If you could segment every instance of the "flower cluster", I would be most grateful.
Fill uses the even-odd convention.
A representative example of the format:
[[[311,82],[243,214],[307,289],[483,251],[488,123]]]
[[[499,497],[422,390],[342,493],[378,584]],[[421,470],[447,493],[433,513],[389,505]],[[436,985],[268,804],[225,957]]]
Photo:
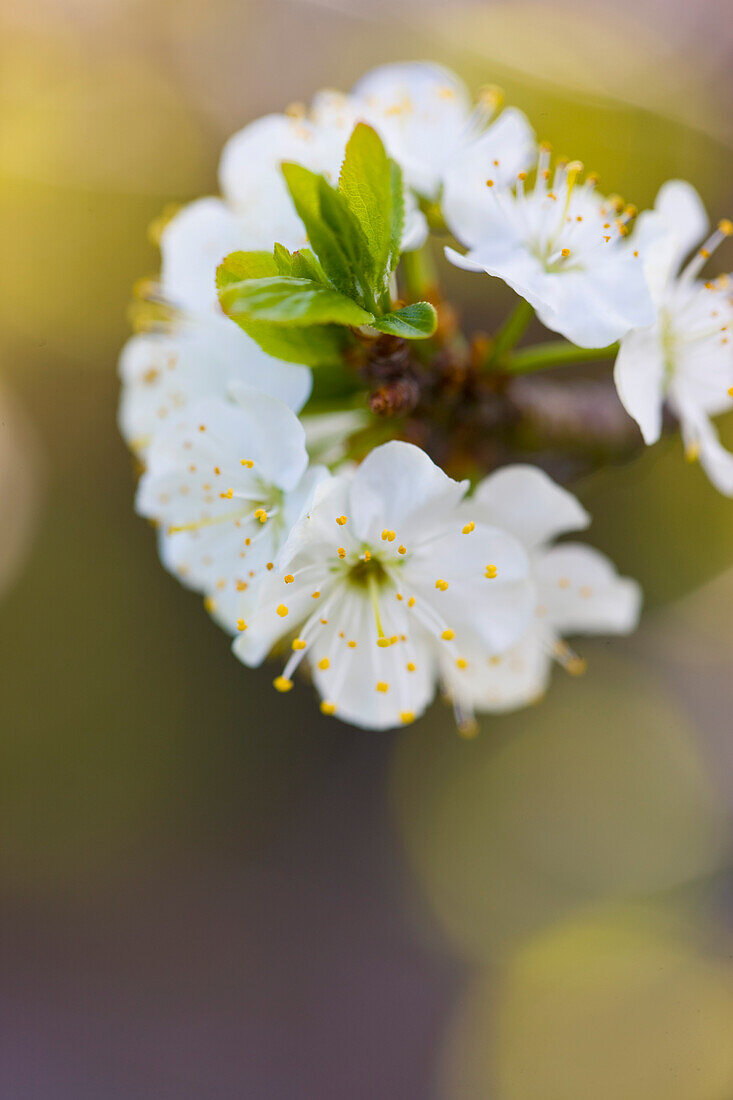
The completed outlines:
[[[296,667],[308,668],[325,713],[366,728],[389,728],[419,717],[439,690],[452,701],[460,731],[475,731],[475,711],[502,711],[535,702],[546,689],[553,660],[577,674],[585,665],[564,640],[567,635],[630,632],[638,622],[640,590],[595,549],[560,537],[587,527],[590,518],[575,497],[545,472],[547,446],[531,451],[517,378],[550,366],[614,357],[617,395],[650,444],[674,417],[688,449],[720,490],[733,496],[733,457],[723,449],[710,417],[733,407],[732,298],[728,276],[702,281],[701,268],[733,226],[724,219],[683,268],[685,257],[707,235],[707,219],[693,187],[675,180],[662,186],[654,210],[644,212],[599,191],[598,180],[577,161],[555,160],[519,110],[504,107],[497,88],[484,88],[475,103],[458,77],[435,64],[387,65],[370,73],[347,95],[329,91],[248,125],[226,143],[220,165],[221,197],[195,200],[160,226],[161,275],[143,284],[135,312],[139,330],[122,350],[120,428],[142,467],[136,509],[156,524],[162,563],[204,598],[206,608],[231,635],[235,656],[251,667],[280,654],[275,689],[290,691]],[[429,238],[443,238],[446,259],[459,268],[501,279],[520,296],[518,307],[493,338],[460,333],[456,311],[440,294]],[[564,340],[517,348],[533,316]]]

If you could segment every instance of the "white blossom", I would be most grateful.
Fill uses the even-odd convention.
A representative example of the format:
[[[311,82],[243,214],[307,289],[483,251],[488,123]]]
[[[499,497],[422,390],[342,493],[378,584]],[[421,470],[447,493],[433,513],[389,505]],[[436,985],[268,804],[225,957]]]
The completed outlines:
[[[257,586],[273,567],[283,542],[308,503],[318,482],[329,475],[322,467],[309,467],[303,428],[291,410],[270,396],[240,386],[234,389],[232,402],[210,396],[198,402],[156,434],[147,454],[147,469],[140,482],[136,503],[138,512],[158,522],[159,546],[162,561],[182,582],[207,596],[207,607],[228,630],[244,630],[249,612],[256,602]]]
[[[708,220],[699,197],[690,184],[671,180],[661,188],[653,211],[641,218],[640,232],[651,237],[646,270],[656,306],[656,318],[649,327],[634,331],[623,339],[615,368],[615,379],[620,399],[631,416],[637,421],[647,444],[657,440],[661,432],[663,407],[665,400],[678,418],[689,458],[698,458],[713,484],[726,495],[733,496],[733,456],[724,449],[710,418],[733,408],[733,345],[730,336],[733,319],[733,293],[729,275],[704,283],[697,276],[717,244],[733,232],[733,225],[725,219],[680,272],[683,260],[708,232]]]
[[[458,183],[444,211],[451,229],[468,251],[464,256],[453,249],[446,249],[446,255],[457,266],[499,277],[532,305],[544,325],[582,347],[605,347],[633,328],[651,323],[655,312],[645,277],[641,248],[627,235],[632,210],[596,194],[593,176],[579,185],[580,162],[561,163],[551,172],[549,151],[544,147],[539,154],[535,182],[526,186],[526,172],[520,172],[513,190],[500,185],[487,161],[482,196],[477,190],[474,176],[470,176],[463,194]]]
[[[585,664],[562,639],[568,634],[625,634],[636,628],[640,612],[641,592],[635,581],[620,577],[609,560],[597,550],[577,542],[554,542],[559,535],[586,528],[591,519],[574,496],[554,483],[545,473],[531,466],[517,465],[501,469],[483,480],[463,509],[478,521],[499,526],[520,541],[528,555],[534,590],[534,615],[521,641],[498,655],[476,647],[469,651],[465,689],[473,706],[480,711],[507,711],[536,701],[545,692],[554,660],[576,675],[584,670]]]
[[[526,630],[534,601],[526,553],[514,537],[482,522],[465,522],[460,505],[468,483],[454,482],[416,446],[393,441],[374,449],[352,474],[342,474],[320,486],[307,516],[293,530],[271,575],[262,582],[257,609],[234,644],[235,653],[248,665],[258,665],[279,639],[288,638],[293,652],[275,686],[289,691],[296,666],[305,657],[322,698],[321,709],[365,728],[386,728],[414,720],[430,702],[438,678],[455,700],[460,723],[471,720],[463,705],[464,645],[480,643],[486,653],[501,653]]]
[[[407,182],[418,194],[437,201],[444,183],[448,191],[452,181],[471,172],[477,157],[486,157],[488,163],[499,160],[498,176],[508,180],[528,164],[534,145],[534,135],[526,117],[516,109],[507,109],[492,123],[501,102],[501,94],[494,86],[483,89],[475,106],[464,83],[451,70],[425,61],[382,65],[364,76],[353,89],[350,97],[381,135],[390,153],[401,166]]]
[[[280,400],[297,413],[305,403],[312,388],[312,372],[306,367],[284,362],[268,355],[234,323],[222,316],[174,311],[170,321],[163,330],[137,334],[128,340],[121,354],[119,365],[122,387],[118,418],[122,436],[136,453],[143,457],[155,434],[175,415],[205,396],[227,397],[231,386],[244,385]]]

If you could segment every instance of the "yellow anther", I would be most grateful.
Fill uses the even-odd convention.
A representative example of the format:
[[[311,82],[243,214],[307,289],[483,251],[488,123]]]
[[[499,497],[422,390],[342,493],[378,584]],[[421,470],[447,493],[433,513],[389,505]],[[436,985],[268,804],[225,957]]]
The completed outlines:
[[[406,670],[409,672],[413,672],[416,671],[416,666],[414,662],[408,662],[406,666]]]
[[[330,666],[330,661],[328,657],[323,657],[318,663],[318,668],[322,670],[327,670]]]
[[[320,708],[321,712],[325,715],[332,716],[336,711],[336,704],[325,700],[320,703]]]
[[[276,611],[279,617],[284,617],[288,615],[289,611],[286,605],[279,604]]]
[[[566,577],[561,577],[558,581],[558,586],[563,589],[567,589],[570,585],[570,580]]]
[[[490,563],[486,565],[485,572],[485,577],[489,579],[494,579],[497,575],[497,569],[496,565]]]
[[[207,596],[204,600],[204,607],[207,612],[212,613],[216,610],[216,601],[211,596]]]
[[[305,649],[306,645],[306,641],[300,638],[295,638],[292,643],[292,649],[295,651],[299,651]]]
[[[400,721],[404,724],[408,724],[412,723],[415,719],[414,712],[410,711],[401,711],[399,715]]]
[[[206,431],[206,425],[202,424],[200,424],[199,427],[199,431],[202,432]]]
[[[273,562],[269,562],[266,564],[266,568],[268,571],[272,571],[274,567],[274,563]],[[251,576],[255,575],[253,574],[255,573],[250,573]]]
[[[383,681],[379,681],[376,685],[376,691],[382,693],[388,692],[389,688],[389,683]]]
[[[728,390],[728,394],[732,399],[733,397],[733,386],[731,386]]]
[[[315,590],[312,594],[312,598],[316,599],[320,597],[320,592],[319,590]]]
[[[486,186],[490,188],[494,187],[494,180],[492,179],[487,179],[486,182]]]
[[[398,553],[402,555],[406,554],[407,552],[407,548],[403,545],[401,544],[398,548]]]
[[[357,647],[357,643],[356,640],[351,639],[347,641],[347,645],[348,647],[353,649]]]
[[[239,579],[236,583],[236,590],[240,592],[247,590],[248,586],[247,582]]]
[[[579,593],[582,598],[591,598],[593,591],[591,587],[586,585],[579,588]]]
[[[381,648],[385,648],[391,645],[390,639],[385,637],[377,638],[377,645]]]
[[[718,224],[718,230],[727,237],[733,235],[733,223],[730,219],[724,218]]]
[[[342,515],[336,518],[336,523],[341,526],[345,525],[347,522],[347,517],[346,515]]]
[[[567,662],[565,666],[568,673],[574,676],[579,676],[585,673],[587,668],[587,663],[583,658],[576,656],[572,656]]]
[[[453,629],[447,628],[442,632],[441,637],[443,640],[450,641],[455,637],[455,633]]]
[[[479,729],[478,723],[475,719],[472,718],[463,720],[457,727],[458,734],[463,738],[469,740],[474,739],[478,735]]]
[[[561,251],[561,256],[564,258],[568,258],[571,254],[571,250],[568,248],[563,248]]]
[[[522,181],[522,182],[526,180],[528,175],[526,171],[520,171],[518,174],[518,180]]]
[[[230,486],[227,490],[220,493],[220,497],[224,499],[232,499],[233,495],[233,490]]]
[[[462,529],[462,534],[467,534],[472,533],[475,529],[475,522],[471,521],[465,525]]]
[[[441,591],[445,591],[449,588],[449,583],[443,579],[440,578],[435,581],[435,588]]]
[[[505,96],[504,90],[501,86],[493,84],[483,85],[479,90],[479,98],[482,103],[495,109],[499,107],[504,100]]]
[[[295,578],[292,574],[288,574],[283,577],[285,583],[288,584],[293,583]]]
[[[327,625],[328,623],[328,619],[326,618],[321,618],[320,621],[322,625]]]
[[[369,550],[365,550],[363,558],[364,558],[364,561],[368,561],[371,560],[371,554]]]
[[[256,517],[259,521],[262,524],[266,523],[269,517],[267,512],[263,509],[258,509],[255,514]]]
[[[254,464],[253,460],[245,459],[241,459],[240,462],[241,465],[247,468],[253,468]]]
[[[241,632],[247,629],[247,625],[245,621],[241,618],[237,620],[237,630]]]
[[[215,466],[214,468],[214,472],[217,476],[221,474],[221,470],[219,466]]]
[[[293,685],[293,681],[281,675],[275,678],[273,685],[278,692],[285,693],[292,689]]]
[[[384,542],[388,539],[389,535],[389,530],[387,529],[383,529],[381,533],[381,538]]]
[[[463,658],[457,658],[455,663],[457,668],[463,670],[468,667],[468,661]]]
[[[685,458],[688,463],[693,463],[699,459],[699,445],[696,443],[690,443],[685,450]]]
[[[413,607],[415,603],[415,598],[411,596],[408,600],[408,607],[411,608]]]
[[[346,552],[345,548],[341,547],[340,546],[337,550],[338,557],[341,559],[345,558],[346,554]]]

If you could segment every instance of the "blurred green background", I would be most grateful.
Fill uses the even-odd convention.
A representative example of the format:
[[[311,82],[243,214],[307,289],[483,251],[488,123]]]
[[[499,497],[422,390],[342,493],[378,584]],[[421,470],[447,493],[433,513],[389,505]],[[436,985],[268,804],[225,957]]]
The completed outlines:
[[[1,1094],[11,1100],[282,1097],[303,1100],[729,1100],[733,1093],[733,893],[731,881],[733,582],[733,504],[717,495],[672,439],[575,487],[595,517],[591,540],[645,586],[648,611],[636,637],[581,644],[590,669],[580,683],[558,674],[542,706],[484,722],[477,741],[460,741],[440,704],[404,734],[368,734],[320,717],[307,687],[274,699],[268,673],[245,671],[195,598],[160,569],[150,528],[133,515],[134,470],[116,430],[116,356],[128,332],[126,312],[133,281],[158,266],[146,227],[165,205],[215,191],[218,152],[227,135],[246,122],[328,85],[347,89],[364,70],[382,61],[428,57],[454,66],[472,86],[497,81],[554,146],[600,172],[605,186],[643,207],[670,175],[692,179],[715,218],[733,211],[733,27],[724,0],[568,3],[287,2],[283,0],[36,0],[1,0],[0,15],[0,783]],[[488,311],[479,283],[452,269],[444,274],[471,323],[486,329],[511,299],[497,290]]]

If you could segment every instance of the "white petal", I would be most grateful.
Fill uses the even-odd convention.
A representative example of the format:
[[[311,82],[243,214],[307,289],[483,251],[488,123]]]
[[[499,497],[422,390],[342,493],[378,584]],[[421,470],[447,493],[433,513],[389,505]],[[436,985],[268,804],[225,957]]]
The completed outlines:
[[[280,361],[267,355],[237,325],[224,318],[191,315],[176,322],[169,333],[153,333],[134,336],[125,344],[120,361],[120,371],[123,381],[119,418],[121,432],[132,448],[142,454],[155,433],[174,415],[182,411],[193,402],[207,396],[226,397],[231,383],[248,385],[278,399],[298,412],[308,398],[312,384],[312,374],[308,368]]]
[[[550,626],[561,634],[629,633],[637,627],[641,606],[641,590],[635,581],[619,576],[611,562],[600,552],[590,547],[574,543],[564,543],[538,555],[534,568],[540,604],[540,613]]]
[[[667,231],[675,242],[676,248],[676,261],[679,265],[687,254],[701,242],[708,232],[709,220],[700,196],[692,185],[683,180],[671,180],[663,184],[658,193],[655,202],[655,209],[660,216]]]
[[[163,293],[167,300],[184,309],[203,312],[219,309],[216,287],[216,268],[227,254],[249,246],[241,223],[222,201],[216,198],[203,198],[189,204],[176,214],[162,231],[160,243],[161,253],[161,283]]]
[[[694,447],[697,451],[700,463],[713,485],[726,496],[733,497],[733,455],[722,446],[716,429],[710,420],[701,412],[692,416],[688,413],[682,417],[681,424],[684,440],[687,447]]]
[[[425,523],[439,521],[443,512],[457,503],[465,493],[467,483],[459,483],[448,477],[419,447],[403,442],[393,441],[375,448],[358,468],[351,483],[349,515],[353,523],[353,529],[363,540],[378,544],[382,529],[396,530],[398,540],[407,541],[411,535],[416,536]]]
[[[506,225],[494,222],[488,239],[483,238],[480,244],[463,257],[450,247],[445,249],[446,256],[453,264],[466,270],[485,273],[500,278],[539,312],[543,308],[548,316],[553,316],[558,294],[557,278],[547,274],[543,266],[508,229]]]
[[[513,465],[496,471],[480,482],[471,498],[464,506],[466,515],[501,528],[515,535],[528,550],[551,541],[563,533],[588,527],[590,516],[573,495],[558,485],[544,471],[529,465]]]
[[[654,443],[661,435],[665,371],[664,357],[657,327],[653,326],[649,329],[633,331],[623,338],[614,368],[614,379],[619,398],[627,412],[638,424],[646,444]]]
[[[520,171],[529,167],[535,156],[535,139],[533,130],[522,112],[514,108],[507,108],[486,131],[455,154],[446,170],[443,193],[441,199],[441,210],[453,234],[467,246],[477,244],[485,233],[487,206],[487,179],[492,179],[494,186],[500,187],[512,184]]]
[[[621,338],[633,328],[651,325],[657,316],[645,277],[642,261],[626,249],[617,245],[605,261],[589,267],[587,271],[570,271],[551,276],[556,292],[554,303],[548,310],[541,303],[537,305],[537,314],[544,325],[582,347],[603,347]]]
[[[283,403],[250,387],[234,384],[229,388],[236,405],[237,419],[231,418],[232,429],[236,426],[238,437],[232,441],[240,450],[244,447],[248,452],[247,457],[254,459],[256,468],[264,479],[284,490],[291,490],[302,477],[308,462],[304,429],[295,414]]]
[[[426,218],[418,206],[412,192],[405,190],[404,197],[405,208],[404,213],[404,222],[401,245],[402,252],[415,251],[423,246],[429,234],[429,228]]]
[[[546,691],[550,677],[551,661],[545,632],[534,623],[520,641],[506,652],[490,657],[481,649],[467,650],[468,667],[455,675],[456,689],[460,691],[460,697],[476,710],[497,713],[510,711],[536,702]]]
[[[276,240],[290,249],[304,247],[307,242],[304,228],[294,209],[281,172],[282,162],[295,162],[317,172],[330,172],[334,182],[339,163],[334,163],[335,153],[316,126],[308,120],[280,115],[268,115],[253,122],[229,139],[223,150],[219,170],[220,185],[223,193],[239,214],[248,236],[248,248],[271,249]]]
[[[376,127],[391,154],[402,167],[407,183],[423,195],[434,196],[439,188],[443,174],[453,152],[462,142],[471,114],[471,99],[466,87],[455,74],[438,65],[422,62],[383,65],[362,77],[351,94],[362,104],[369,121]]]
[[[315,684],[324,700],[336,705],[336,716],[361,727],[371,729],[388,729],[420,715],[432,699],[435,688],[435,665],[430,646],[420,636],[385,648],[378,646],[374,615],[367,599],[359,593],[346,593],[335,611],[329,614],[329,624],[313,644],[310,661]],[[403,614],[401,622],[394,618],[389,628],[406,632],[407,623]],[[319,669],[319,662],[328,658],[328,669]],[[407,669],[408,663],[415,666],[413,672]],[[349,641],[357,643],[356,647],[349,646]]]
[[[471,534],[462,534],[463,516],[457,513],[453,530],[444,528],[444,534],[412,549],[409,544],[404,573],[405,595],[414,594],[416,598],[415,614],[419,616],[423,602],[456,636],[456,646],[461,647],[464,627],[483,641],[487,655],[504,651],[521,637],[529,625],[535,602],[535,590],[531,579],[527,553],[514,536],[478,522]]]

